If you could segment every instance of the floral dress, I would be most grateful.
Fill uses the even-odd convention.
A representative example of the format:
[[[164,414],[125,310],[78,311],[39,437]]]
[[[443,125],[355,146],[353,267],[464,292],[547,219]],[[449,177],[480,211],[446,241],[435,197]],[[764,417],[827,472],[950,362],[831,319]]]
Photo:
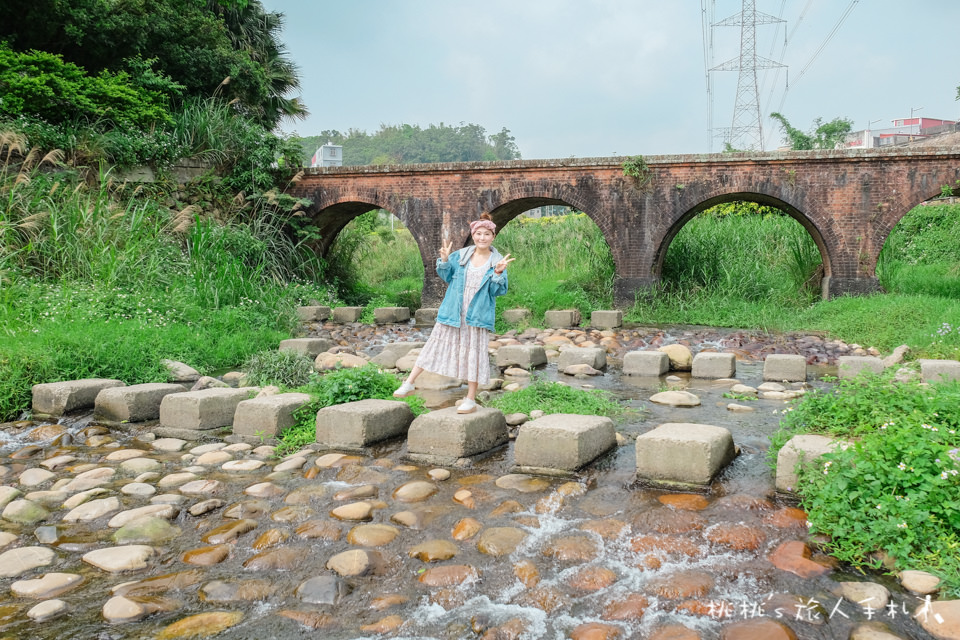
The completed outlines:
[[[478,268],[469,263],[467,268],[459,328],[440,323],[436,324],[416,363],[421,368],[440,375],[485,385],[490,381],[490,366],[488,349],[489,341],[489,333],[486,329],[466,325],[466,313],[470,303],[477,292],[489,267],[489,259]]]

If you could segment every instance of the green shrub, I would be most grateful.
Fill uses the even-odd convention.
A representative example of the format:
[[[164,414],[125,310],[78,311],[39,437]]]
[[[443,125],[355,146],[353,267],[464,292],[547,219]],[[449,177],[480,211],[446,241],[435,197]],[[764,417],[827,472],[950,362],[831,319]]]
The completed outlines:
[[[857,565],[879,565],[878,551],[893,558],[897,569],[926,570],[942,578],[949,592],[960,594],[960,560],[955,551],[960,542],[960,421],[955,409],[960,403],[960,383],[928,385],[892,383],[888,377],[865,376],[842,381],[830,390],[808,394],[781,421],[782,432],[773,437],[772,457],[790,435],[817,432],[854,440],[853,446],[830,453],[802,467],[797,489],[811,525],[811,532],[828,535],[824,546],[838,559]]]
[[[250,385],[257,386],[275,385],[290,388],[297,387],[307,384],[314,371],[312,359],[301,353],[290,350],[278,350],[274,349],[255,353],[244,363],[243,370],[248,379]]]
[[[321,374],[313,374],[309,382],[295,390],[310,394],[312,400],[294,414],[295,425],[280,433],[276,454],[283,455],[295,451],[308,444],[315,442],[316,434],[316,415],[319,410],[328,406],[367,399],[392,399],[392,393],[401,385],[396,376],[383,372],[373,365],[357,368],[340,368]],[[403,400],[409,404],[416,415],[426,412],[422,399],[417,396],[409,396]]]
[[[114,126],[132,131],[172,122],[166,107],[167,96],[159,92],[146,89],[133,83],[128,73],[103,71],[97,76],[88,75],[84,69],[72,63],[66,62],[58,55],[41,51],[13,52],[6,43],[0,43],[0,114],[9,118],[27,116],[55,124],[86,119],[91,121],[106,120]]]
[[[515,392],[506,393],[490,400],[487,404],[506,413],[528,413],[533,410],[541,410],[548,414],[559,413],[606,416],[613,417],[621,415],[626,409],[614,400],[607,391],[576,389],[563,384],[537,379],[528,386]]]

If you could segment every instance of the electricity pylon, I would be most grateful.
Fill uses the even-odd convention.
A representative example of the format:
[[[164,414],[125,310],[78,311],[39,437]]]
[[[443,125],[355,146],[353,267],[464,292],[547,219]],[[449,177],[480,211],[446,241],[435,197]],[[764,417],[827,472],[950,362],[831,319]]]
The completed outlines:
[[[784,22],[782,19],[756,11],[756,0],[742,0],[741,12],[716,23],[712,26],[740,26],[741,30],[740,55],[709,70],[712,71],[739,71],[737,90],[732,123],[730,129],[722,129],[725,142],[735,149],[763,150],[762,120],[760,110],[757,76],[757,70],[786,66],[771,60],[756,55],[756,26]]]

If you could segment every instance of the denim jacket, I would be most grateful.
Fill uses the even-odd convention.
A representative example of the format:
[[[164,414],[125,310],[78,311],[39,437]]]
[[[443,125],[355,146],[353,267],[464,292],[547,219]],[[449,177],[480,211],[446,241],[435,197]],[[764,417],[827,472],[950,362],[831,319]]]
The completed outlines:
[[[452,253],[447,261],[437,260],[437,273],[448,285],[444,298],[438,311],[437,322],[455,327],[460,326],[462,304],[467,270],[476,247],[472,245]],[[482,281],[466,312],[466,325],[494,330],[495,314],[495,298],[507,293],[508,283],[506,271],[499,275],[495,273],[494,267],[503,257],[495,248],[491,247],[492,254]]]

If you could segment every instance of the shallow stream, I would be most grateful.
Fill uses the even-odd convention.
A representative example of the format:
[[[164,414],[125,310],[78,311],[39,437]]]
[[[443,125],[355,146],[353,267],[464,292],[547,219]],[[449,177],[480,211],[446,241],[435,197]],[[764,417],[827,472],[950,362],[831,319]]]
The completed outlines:
[[[214,466],[198,468],[195,456],[182,458],[194,444],[171,453],[154,452],[144,429],[110,432],[113,441],[90,446],[89,415],[60,421],[73,440],[67,445],[28,441],[29,428],[6,425],[0,450],[3,483],[15,487],[20,472],[56,455],[76,455],[75,465],[88,462],[107,467],[104,457],[119,448],[138,448],[162,463],[160,477],[192,466],[197,476],[222,482],[215,496],[185,496],[174,523],[180,535],[154,545],[158,552],[145,569],[112,575],[81,561],[87,551],[113,544],[107,518],[69,525],[54,508],[46,521],[29,526],[0,521],[0,528],[21,536],[12,546],[48,544],[58,553],[54,564],[18,577],[0,579],[0,636],[29,638],[153,638],[170,624],[192,614],[215,611],[242,611],[242,620],[216,637],[239,639],[296,638],[615,638],[786,638],[847,640],[855,627],[876,622],[900,638],[930,637],[908,616],[921,602],[886,575],[859,575],[814,554],[814,559],[834,567],[822,576],[803,578],[775,567],[767,558],[782,542],[808,540],[805,515],[776,494],[765,452],[786,403],[780,400],[739,401],[722,397],[730,384],[684,378],[677,384],[702,398],[700,408],[671,408],[648,402],[664,381],[620,376],[618,367],[598,378],[576,379],[558,374],[550,364],[540,375],[609,391],[635,411],[616,425],[626,443],[571,479],[518,476],[511,472],[511,445],[469,468],[453,468],[448,480],[432,481],[429,468],[407,463],[403,441],[394,441],[319,469],[314,461],[324,452],[310,452],[301,468],[270,473],[276,459],[252,473],[225,472]],[[633,438],[665,422],[696,422],[729,428],[741,453],[704,495],[672,493],[636,487]],[[81,574],[83,585],[58,597],[68,605],[70,614],[38,625],[24,615],[38,601],[9,596],[12,582],[52,571]],[[106,623],[100,612],[117,584],[180,573],[180,586],[147,584],[138,595],[159,611],[135,623]],[[229,543],[229,553],[221,562],[201,567],[184,562],[183,553],[210,545],[201,539],[213,529],[239,518],[253,519],[257,526]],[[837,595],[838,582],[864,580],[884,584],[892,593],[890,606],[870,611]],[[368,576],[340,577],[325,567],[333,555],[358,547],[379,553],[381,561]],[[337,494],[366,486],[373,519],[366,523],[337,520],[329,511],[355,500]],[[440,540],[453,543],[455,556],[427,563],[409,554],[419,544]],[[421,501],[405,503],[393,496],[396,489],[412,481],[433,482],[436,492]],[[134,478],[119,472],[105,488],[129,509],[149,504],[151,498],[126,495],[118,490]],[[750,386],[761,384],[762,362],[739,361],[737,379]],[[246,562],[262,551],[293,550],[273,569]],[[210,497],[223,500],[224,507],[199,516],[189,515],[188,507]],[[464,393],[458,390],[424,394],[431,406],[447,406]],[[253,497],[244,491],[267,480],[280,489],[272,496]],[[393,527],[369,538],[354,529],[368,523]],[[776,621],[779,636],[748,626],[762,620]],[[750,405],[755,411],[735,414],[726,408],[731,401]],[[832,370],[812,367],[811,387]],[[694,635],[667,635],[670,625],[680,625]],[[14,458],[28,445],[41,447],[32,457]],[[467,537],[467,518],[475,519],[480,531]],[[326,575],[322,586],[302,587],[307,580]],[[251,452],[237,450],[235,458],[250,458]],[[485,532],[500,533],[477,545]],[[299,620],[280,614],[299,611]],[[157,492],[178,495],[177,488]]]

